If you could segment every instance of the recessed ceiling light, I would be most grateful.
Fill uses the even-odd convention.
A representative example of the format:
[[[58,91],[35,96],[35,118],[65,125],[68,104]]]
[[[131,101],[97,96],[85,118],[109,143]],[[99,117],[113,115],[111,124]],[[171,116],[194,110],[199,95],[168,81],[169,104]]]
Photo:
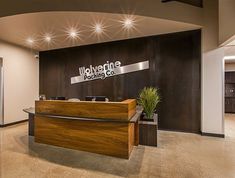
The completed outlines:
[[[130,18],[127,18],[123,20],[123,24],[124,28],[130,29],[131,28],[134,26],[134,20]]]
[[[134,16],[132,16],[128,15],[130,16],[126,16],[120,21],[122,24],[123,28],[129,30],[133,28],[136,28],[134,27],[135,25],[135,21],[136,23]]]
[[[46,36],[45,34],[44,40],[48,43],[50,43],[52,39],[52,38],[48,33]]]
[[[77,34],[75,31],[71,31],[70,33],[70,37],[75,38],[76,38]]]
[[[74,29],[70,29],[68,33],[69,37],[74,39],[78,37],[79,33],[78,31]]]
[[[103,38],[110,38],[110,36],[108,34],[108,26],[106,26],[104,22],[102,21],[104,20],[95,20],[97,21],[93,21],[95,22],[90,25],[92,26],[88,26],[91,31],[91,32],[90,36],[96,37],[99,41]]]
[[[103,28],[102,24],[99,23],[95,24],[94,29],[94,30],[97,34],[101,34],[103,32]]]

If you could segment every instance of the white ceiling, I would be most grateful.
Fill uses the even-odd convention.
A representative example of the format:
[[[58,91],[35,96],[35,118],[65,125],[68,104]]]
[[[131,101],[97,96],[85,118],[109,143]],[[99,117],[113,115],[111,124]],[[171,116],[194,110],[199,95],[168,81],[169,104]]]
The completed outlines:
[[[128,16],[120,14],[98,13],[75,12],[45,12],[41,13],[34,13],[18,15],[0,18],[0,39],[12,43],[23,46],[30,47],[36,50],[41,51],[75,46],[91,44],[124,39],[131,38],[154,35],[198,29],[201,27],[199,26],[178,22],[142,16],[131,16],[135,22],[135,26],[128,32],[123,27],[121,21]],[[79,29],[80,33],[79,38],[75,40],[71,40],[68,36],[67,32],[69,28]],[[105,29],[104,33],[98,36],[97,36],[92,28],[95,23],[100,23],[101,21]],[[52,40],[50,43],[46,43],[44,39],[46,33],[52,35]],[[35,44],[31,46],[26,42],[29,37],[35,40]]]

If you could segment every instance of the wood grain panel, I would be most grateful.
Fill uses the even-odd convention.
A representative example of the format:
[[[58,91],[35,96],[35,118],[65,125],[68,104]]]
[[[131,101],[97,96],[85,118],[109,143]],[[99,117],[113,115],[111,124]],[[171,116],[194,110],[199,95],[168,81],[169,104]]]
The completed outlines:
[[[134,123],[129,123],[128,128],[128,136],[129,142],[128,147],[129,153],[128,151],[129,157],[131,153],[135,144],[135,127]]]
[[[90,118],[113,119],[124,120],[130,120],[133,115],[135,114],[136,110],[136,101],[134,100],[130,100],[126,102],[97,102],[83,101],[79,102],[59,101],[51,101],[47,100],[49,101],[37,101],[35,102],[36,114],[54,115],[67,116],[81,117]]]
[[[136,112],[136,106],[137,104],[136,99],[128,99],[126,100],[125,100],[121,103],[125,103],[128,104],[128,118],[131,118]]]
[[[107,155],[123,158],[129,158],[129,154],[130,154],[133,147],[134,139],[134,125],[129,123],[105,122],[85,121],[64,119],[52,118],[41,116],[35,116],[35,141],[39,143],[49,144],[57,146],[85,151]]]
[[[135,134],[135,140],[134,145],[137,146],[139,145],[139,123],[137,122],[135,123],[134,124],[135,129],[134,127]]]

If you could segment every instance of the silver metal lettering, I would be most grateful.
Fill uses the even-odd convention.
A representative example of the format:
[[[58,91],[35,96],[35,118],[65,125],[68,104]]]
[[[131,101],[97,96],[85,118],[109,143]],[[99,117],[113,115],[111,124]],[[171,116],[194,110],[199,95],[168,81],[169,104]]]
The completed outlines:
[[[83,82],[90,81],[98,79],[104,79],[107,77],[111,77],[116,75],[120,75],[133,72],[149,69],[149,61],[145,61],[128,65],[124,66],[121,66],[121,62],[117,61],[113,63],[109,63],[109,61],[103,65],[103,71],[101,65],[93,67],[92,65],[88,66],[91,68],[80,67],[79,70],[79,76],[72,77],[71,80],[71,84],[79,83]],[[112,64],[112,66],[108,65],[111,64]]]

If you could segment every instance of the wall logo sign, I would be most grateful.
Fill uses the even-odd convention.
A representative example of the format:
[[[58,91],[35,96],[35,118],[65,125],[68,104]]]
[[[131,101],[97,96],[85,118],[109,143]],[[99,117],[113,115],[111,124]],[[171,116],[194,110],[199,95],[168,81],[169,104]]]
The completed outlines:
[[[79,83],[83,82],[90,81],[98,79],[105,79],[105,78],[128,73],[149,69],[149,61],[145,61],[128,65],[124,66],[121,66],[121,62],[119,61],[111,62],[107,61],[106,63],[102,65],[94,66],[90,65],[88,68],[84,67],[79,67],[79,76],[72,77],[71,80],[71,84]]]

